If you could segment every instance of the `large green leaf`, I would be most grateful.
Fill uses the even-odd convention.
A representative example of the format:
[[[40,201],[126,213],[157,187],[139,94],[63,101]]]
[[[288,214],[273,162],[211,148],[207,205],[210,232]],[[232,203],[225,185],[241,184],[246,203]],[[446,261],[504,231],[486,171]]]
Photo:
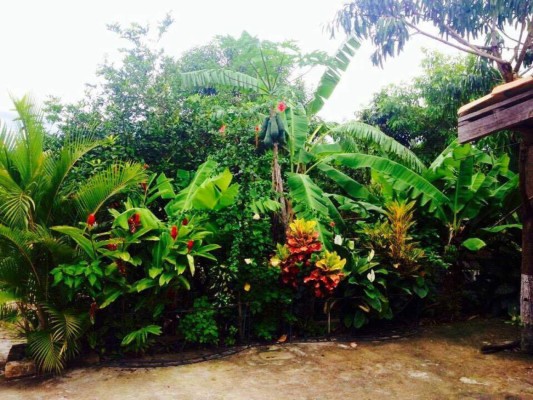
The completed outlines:
[[[354,198],[367,199],[370,194],[364,185],[360,184],[350,177],[337,169],[328,164],[322,163],[317,166],[322,172],[336,183],[347,193]]]
[[[223,86],[244,89],[249,89],[258,92],[265,92],[265,88],[259,80],[246,74],[225,69],[207,69],[203,70],[181,73],[182,82],[182,86],[189,89],[200,88],[204,88],[216,86]]]
[[[355,54],[360,45],[359,41],[353,36],[347,39],[340,47],[337,51],[331,64],[326,70],[322,76],[317,88],[314,94],[313,98],[307,106],[308,114],[313,115],[321,110],[326,100],[329,99],[340,80],[343,73],[348,67],[352,58]]]
[[[293,209],[296,215],[300,218],[304,218],[308,220],[318,220],[318,229],[321,241],[326,245],[330,242],[328,239],[331,235],[322,222],[333,220],[339,221],[340,217],[334,205],[329,198],[320,187],[315,184],[308,175],[303,174],[289,173],[287,181],[290,191],[290,196],[293,201]]]
[[[431,201],[434,208],[450,200],[437,188],[416,172],[394,161],[381,157],[367,154],[353,153],[345,153],[329,156],[323,162],[331,161],[354,169],[365,168],[371,168],[388,175],[406,184],[411,188],[413,197],[422,196],[421,203],[424,204]]]
[[[374,146],[380,151],[395,157],[408,167],[420,173],[425,171],[426,167],[411,150],[401,144],[393,138],[387,135],[377,128],[362,122],[353,121],[336,126],[329,133],[335,138],[341,140],[353,140],[365,143],[365,144]]]
[[[50,228],[53,230],[64,234],[72,238],[89,257],[92,260],[96,259],[97,255],[95,247],[89,238],[86,237],[83,231],[77,228],[69,226],[57,226]]]
[[[300,162],[300,155],[304,148],[309,132],[309,121],[304,109],[301,105],[297,107],[291,107],[286,110],[285,113],[287,120],[288,145],[291,168],[293,168],[296,163]]]
[[[209,160],[199,166],[194,176],[188,186],[177,194],[175,199],[166,206],[167,213],[171,214],[182,211],[190,210],[192,207],[194,198],[199,187],[210,177],[217,167],[217,162]]]
[[[469,238],[462,243],[463,247],[464,247],[471,251],[477,251],[486,246],[486,243],[482,240],[478,238]]]

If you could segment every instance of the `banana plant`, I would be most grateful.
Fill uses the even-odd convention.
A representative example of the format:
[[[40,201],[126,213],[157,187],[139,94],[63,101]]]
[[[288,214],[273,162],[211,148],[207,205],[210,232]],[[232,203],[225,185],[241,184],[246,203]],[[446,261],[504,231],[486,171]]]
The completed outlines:
[[[518,175],[509,169],[510,157],[505,154],[498,157],[476,148],[470,144],[463,145],[453,142],[448,148],[443,151],[426,171],[425,176],[429,181],[440,187],[442,191],[449,194],[449,201],[443,204],[436,215],[449,229],[448,244],[459,242],[469,250],[478,250],[485,246],[484,240],[472,235],[482,233],[476,230],[481,229],[486,232],[497,232],[507,228],[520,228],[511,214],[517,210],[520,203],[518,196]],[[487,226],[489,220],[500,226]],[[506,220],[512,220],[506,225],[500,225]]]
[[[336,126],[310,130],[311,123],[335,90],[360,45],[354,37],[350,37],[341,45],[323,74],[314,93],[305,105],[287,100],[287,107],[280,109],[286,130],[287,140],[286,148],[289,160],[290,170],[287,174],[288,193],[293,205],[293,212],[300,218],[317,219],[321,222],[318,227],[323,243],[329,244],[327,222],[332,221],[342,224],[342,218],[329,194],[324,192],[309,173],[314,170],[335,182],[349,196],[358,200],[369,200],[370,194],[363,184],[359,183],[341,170],[345,167],[356,169],[374,169],[412,187],[413,197],[421,196],[423,203],[430,201],[435,208],[448,198],[421,175],[427,167],[408,149],[376,128],[360,122],[354,121]],[[264,95],[265,101],[271,101],[284,90],[279,81],[259,76],[253,77],[229,70],[204,70],[182,74],[182,82],[185,88],[194,88],[217,85],[252,91]],[[374,154],[354,149],[354,142],[361,147],[371,147]],[[278,183],[277,188],[284,195],[284,186]],[[274,150],[274,160],[277,161],[277,146]]]

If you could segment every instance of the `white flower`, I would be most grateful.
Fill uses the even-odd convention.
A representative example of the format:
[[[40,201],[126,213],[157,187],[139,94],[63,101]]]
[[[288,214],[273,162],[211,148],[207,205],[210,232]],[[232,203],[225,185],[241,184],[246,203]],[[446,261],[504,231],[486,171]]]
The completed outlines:
[[[375,273],[373,269],[367,274],[367,277],[370,282],[374,282],[375,278]]]
[[[253,262],[253,259],[249,258],[245,258],[247,259],[244,259],[244,262],[249,265],[250,264]]]
[[[334,239],[334,244],[338,245],[342,245],[343,241],[343,239],[341,235],[336,235]]]
[[[253,216],[253,220],[259,220],[261,218],[259,214],[257,213],[256,212]]]

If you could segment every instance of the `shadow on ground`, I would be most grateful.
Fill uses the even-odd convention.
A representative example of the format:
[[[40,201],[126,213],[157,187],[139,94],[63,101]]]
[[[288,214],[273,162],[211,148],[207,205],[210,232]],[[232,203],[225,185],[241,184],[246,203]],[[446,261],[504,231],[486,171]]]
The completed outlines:
[[[507,399],[533,399],[533,358],[519,353],[506,352],[490,355],[482,355],[478,350],[483,343],[515,339],[518,333],[516,329],[499,321],[474,321],[423,328],[419,335],[387,342],[359,342],[355,348],[348,344],[334,342],[278,345],[250,349],[227,358],[189,365],[148,369],[95,368],[70,370],[63,377],[13,382],[0,382],[0,396],[1,400],[18,399],[191,399]]]

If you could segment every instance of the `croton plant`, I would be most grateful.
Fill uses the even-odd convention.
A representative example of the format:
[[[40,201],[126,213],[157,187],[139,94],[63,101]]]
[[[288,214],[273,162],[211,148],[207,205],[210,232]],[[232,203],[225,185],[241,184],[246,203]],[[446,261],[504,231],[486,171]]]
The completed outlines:
[[[276,255],[271,258],[271,265],[280,269],[282,283],[297,289],[303,286],[310,288],[315,297],[321,298],[331,295],[344,276],[343,270],[346,260],[341,258],[336,252],[323,251],[323,246],[319,239],[319,234],[316,228],[316,221],[308,221],[301,219],[296,219],[290,224],[286,234],[286,244],[277,246]]]

